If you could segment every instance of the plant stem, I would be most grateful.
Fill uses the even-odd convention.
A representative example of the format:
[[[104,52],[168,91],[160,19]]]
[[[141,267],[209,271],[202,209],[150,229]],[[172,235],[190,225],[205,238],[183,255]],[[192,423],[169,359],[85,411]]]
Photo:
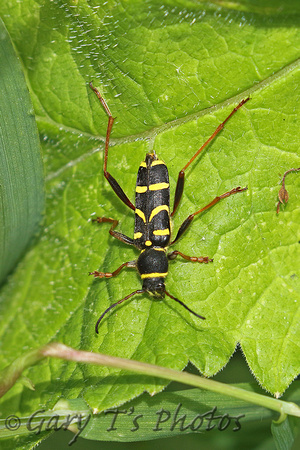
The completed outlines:
[[[0,373],[0,396],[4,394],[16,381],[21,375],[23,370],[47,357],[53,357],[76,362],[93,364],[121,369],[135,372],[150,376],[176,381],[192,386],[216,392],[222,395],[226,395],[274,410],[280,414],[278,422],[281,422],[289,415],[300,417],[300,408],[295,404],[291,402],[287,402],[264,395],[242,389],[231,385],[225,384],[199,376],[159,366],[132,360],[84,351],[77,350],[59,343],[52,343],[20,357]]]

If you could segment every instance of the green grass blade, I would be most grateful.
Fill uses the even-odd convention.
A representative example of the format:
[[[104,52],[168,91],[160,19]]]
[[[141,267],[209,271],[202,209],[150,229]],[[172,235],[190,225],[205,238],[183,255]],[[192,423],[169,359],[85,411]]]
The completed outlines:
[[[31,101],[20,62],[16,54],[9,36],[2,21],[0,20],[0,117],[0,247],[0,284],[16,265],[19,259],[24,252],[33,236],[37,231],[44,205],[43,178],[43,171],[41,159],[39,139]]]

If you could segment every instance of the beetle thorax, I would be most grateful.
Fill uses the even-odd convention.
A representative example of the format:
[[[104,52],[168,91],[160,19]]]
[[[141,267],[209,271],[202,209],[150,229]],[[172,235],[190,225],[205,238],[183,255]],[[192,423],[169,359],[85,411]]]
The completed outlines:
[[[164,249],[153,247],[142,251],[137,261],[137,268],[140,275],[143,281],[143,288],[151,295],[157,298],[163,298],[165,291],[165,285],[164,280],[167,275],[168,271],[168,260]]]

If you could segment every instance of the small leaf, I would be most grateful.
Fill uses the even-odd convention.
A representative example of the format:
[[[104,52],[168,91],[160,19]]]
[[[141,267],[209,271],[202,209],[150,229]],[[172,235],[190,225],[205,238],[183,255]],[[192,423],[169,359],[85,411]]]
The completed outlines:
[[[296,169],[290,169],[287,171],[285,173],[282,180],[282,186],[278,194],[279,201],[277,207],[277,214],[279,213],[280,209],[280,203],[287,203],[289,199],[289,195],[285,187],[285,179],[288,174],[292,172],[296,172],[300,170],[300,168]]]
[[[289,196],[287,190],[282,186],[279,192],[278,196],[281,203],[288,202]]]

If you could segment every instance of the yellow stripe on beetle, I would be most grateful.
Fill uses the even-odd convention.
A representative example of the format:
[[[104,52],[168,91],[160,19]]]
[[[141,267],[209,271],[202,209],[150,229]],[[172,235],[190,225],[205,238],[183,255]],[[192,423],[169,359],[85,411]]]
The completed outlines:
[[[136,232],[135,234],[134,232],[134,239],[138,239],[142,237],[143,235],[144,234],[140,232]]]
[[[163,183],[157,183],[149,185],[149,190],[152,191],[156,191],[169,188],[169,183],[161,182]],[[144,185],[145,186],[136,186],[136,193],[143,193],[147,192],[148,188],[148,187]]]
[[[149,190],[152,191],[156,191],[158,190],[165,189],[169,188],[169,183],[162,182],[162,183],[151,184],[149,187]]]
[[[141,209],[135,208],[135,214],[136,214],[142,219],[145,224],[146,222],[145,214],[140,210]]]
[[[156,236],[163,236],[170,235],[170,231],[168,227],[167,229],[158,230],[154,230],[153,233]]]
[[[162,205],[158,206],[152,210],[149,220],[149,223],[153,218],[153,217],[159,213],[160,212],[164,210],[166,210],[169,214],[169,207],[166,205]]]
[[[147,186],[136,186],[136,193],[145,193],[147,190]]]
[[[148,278],[158,278],[163,277],[163,278],[167,276],[168,274],[168,272],[164,273],[153,273],[145,274],[141,274],[141,278],[143,279]]]

